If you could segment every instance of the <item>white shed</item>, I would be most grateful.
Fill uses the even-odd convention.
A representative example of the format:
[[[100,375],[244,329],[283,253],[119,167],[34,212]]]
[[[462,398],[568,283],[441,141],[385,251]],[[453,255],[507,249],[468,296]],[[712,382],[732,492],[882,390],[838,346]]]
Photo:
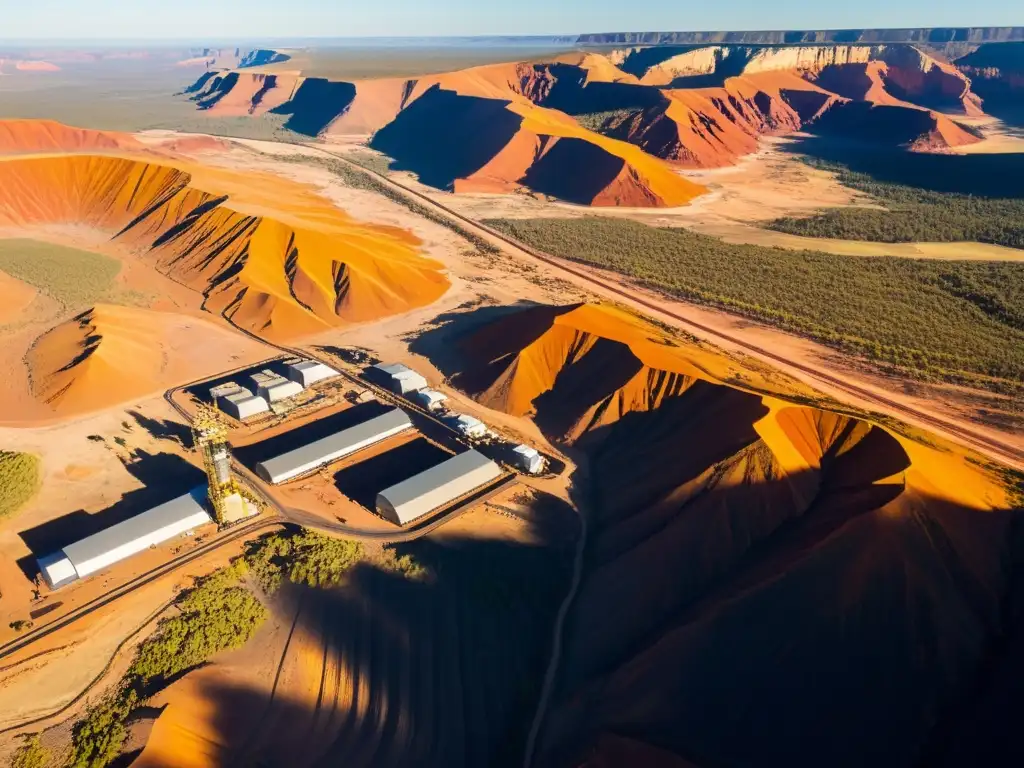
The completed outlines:
[[[235,381],[229,381],[211,388],[209,391],[210,400],[215,404],[219,405],[220,399],[241,392],[248,392]]]
[[[475,438],[483,437],[487,432],[487,426],[477,418],[469,415],[458,414],[453,416],[451,423],[454,428],[463,435],[468,437]]]
[[[256,472],[264,480],[273,484],[278,484],[307,473],[412,428],[412,424],[407,414],[400,409],[394,408],[376,417],[273,458],[265,460],[256,466]]]
[[[435,390],[428,389],[424,389],[413,393],[412,400],[428,410],[433,411],[439,410],[448,399],[446,395]]]
[[[534,448],[524,444],[519,444],[513,450],[513,462],[521,470],[530,474],[538,474],[544,469],[544,457]]]
[[[44,578],[56,588],[99,571],[149,548],[174,538],[188,531],[211,523],[212,519],[206,509],[207,486],[194,488],[190,493],[160,505],[67,546],[61,551],[37,560]],[[68,569],[68,563],[74,571],[74,578]]]
[[[305,387],[309,387],[318,382],[339,376],[339,372],[323,363],[313,360],[305,360],[290,364],[285,368],[288,379]]]
[[[42,577],[51,589],[57,589],[78,579],[78,575],[72,564],[62,550],[50,555],[38,558],[37,562]]]
[[[378,382],[387,387],[392,391],[398,394],[405,395],[428,387],[428,383],[422,375],[402,364],[379,364],[372,367],[368,372],[371,379]]]
[[[403,481],[379,493],[376,500],[376,507],[379,514],[398,525],[404,525],[446,505],[501,477],[502,472],[498,465],[475,450],[470,450]]]
[[[264,397],[254,395],[249,390],[239,387],[237,392],[220,397],[218,401],[219,409],[225,413],[240,421],[269,411],[269,405]]]
[[[271,403],[294,396],[302,392],[304,388],[302,384],[287,379],[269,370],[265,370],[250,376],[256,388],[256,394]]]

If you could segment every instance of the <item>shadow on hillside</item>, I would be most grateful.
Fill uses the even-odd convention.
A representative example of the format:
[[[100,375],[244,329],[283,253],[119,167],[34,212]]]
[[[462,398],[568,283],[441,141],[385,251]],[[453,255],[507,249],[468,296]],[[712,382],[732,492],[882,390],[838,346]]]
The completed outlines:
[[[18,534],[33,554],[18,561],[18,565],[29,580],[33,579],[38,571],[35,558],[56,552],[66,546],[185,494],[205,481],[205,473],[178,455],[167,453],[151,454],[138,450],[124,468],[144,486],[139,489],[125,493],[119,501],[107,508],[94,513],[78,510],[62,517],[23,531]]]
[[[742,488],[712,490],[666,512],[661,520],[620,522],[613,532],[617,546],[588,568],[567,626],[565,658],[537,766],[579,765],[603,733],[620,733],[667,750],[698,765],[782,765],[811,768],[823,765],[947,766],[969,764],[1018,764],[1024,744],[1012,722],[1012,691],[1024,682],[1024,646],[1021,642],[1021,589],[1007,591],[1003,555],[1009,515],[969,509],[944,500],[905,494],[901,484],[877,482],[848,486],[840,476],[826,479],[806,512],[794,505],[781,515],[780,501],[813,478],[771,478],[746,496]],[[927,741],[940,738],[935,760],[919,761]],[[959,748],[954,759],[947,749],[951,743]],[[980,567],[979,557],[999,563]]]
[[[355,97],[356,91],[354,84],[347,82],[339,82],[316,78],[311,78],[303,81],[291,100],[280,106],[270,110],[271,114],[290,115],[285,124],[286,128],[301,134],[312,137],[317,136],[350,106]]]
[[[505,109],[507,101],[461,95],[435,85],[406,108],[390,123],[375,134],[369,146],[393,158],[392,169],[416,173],[422,183],[441,189],[451,190],[455,180],[470,176],[480,169],[506,147],[518,131],[522,122],[521,117]],[[531,158],[524,158],[524,166]]]
[[[409,348],[412,353],[426,357],[446,378],[451,379],[464,371],[466,362],[462,344],[475,332],[493,322],[509,315],[534,307],[544,306],[528,300],[521,300],[514,304],[497,306],[476,306],[444,313],[433,318],[429,323],[429,327],[410,341]]]
[[[269,697],[268,686],[250,690],[218,678],[205,689],[215,719],[209,726],[228,746],[219,764],[293,767],[345,765],[359,768],[515,766],[521,763],[523,745],[545,669],[554,617],[566,589],[570,554],[566,549],[522,545],[503,540],[447,537],[437,540],[430,538],[401,547],[432,571],[425,580],[411,580],[369,564],[355,566],[343,587],[326,589],[284,587],[279,593],[275,610],[283,617],[297,616],[276,696]],[[305,686],[311,695],[303,700],[294,697]],[[293,680],[300,666],[306,670],[301,682]]]
[[[906,185],[934,191],[993,197],[1024,198],[1024,154],[994,154],[950,155],[914,153],[899,149],[887,149],[874,145],[825,137],[813,137],[801,139],[783,146],[783,150],[841,164],[854,171],[866,174],[879,181]]]

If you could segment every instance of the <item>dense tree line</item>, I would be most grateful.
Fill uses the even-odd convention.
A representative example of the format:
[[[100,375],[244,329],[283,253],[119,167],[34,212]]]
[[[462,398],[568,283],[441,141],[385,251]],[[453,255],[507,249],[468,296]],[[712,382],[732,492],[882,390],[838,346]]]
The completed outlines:
[[[367,562],[412,578],[420,578],[425,570],[409,556],[397,556],[392,548],[386,547],[379,553],[371,556],[359,541],[332,538],[312,531],[303,530],[267,535],[252,543],[246,552],[246,561],[253,575],[267,593],[274,593],[285,580],[312,587],[328,587],[340,584],[348,570],[360,562]]]
[[[934,191],[875,179],[869,174],[853,171],[835,162],[807,159],[809,165],[836,173],[840,183],[872,197],[883,208],[848,207],[827,209],[806,217],[785,217],[770,222],[767,227],[774,230],[802,236],[887,242],[962,242],[973,241],[1024,249],[1024,199],[998,198]]]
[[[724,308],[820,340],[833,346],[907,369],[920,376],[971,382],[997,389],[1017,389],[1024,380],[1024,263],[910,259],[885,256],[859,257],[747,245],[736,245],[678,228],[655,228],[629,220],[591,217],[570,219],[494,220],[485,223],[544,252],[621,272],[679,298]]]

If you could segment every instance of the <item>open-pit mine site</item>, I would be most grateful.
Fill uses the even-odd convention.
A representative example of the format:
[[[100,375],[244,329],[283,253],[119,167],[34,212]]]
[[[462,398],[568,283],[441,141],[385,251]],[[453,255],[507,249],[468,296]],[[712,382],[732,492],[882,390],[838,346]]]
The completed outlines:
[[[238,44],[0,41],[0,761],[15,768],[456,767],[561,768],[932,768],[1024,765],[1017,724],[1024,654],[1024,27],[617,33],[498,37],[333,39],[315,26],[301,39],[237,34]],[[312,13],[301,1],[281,18]]]

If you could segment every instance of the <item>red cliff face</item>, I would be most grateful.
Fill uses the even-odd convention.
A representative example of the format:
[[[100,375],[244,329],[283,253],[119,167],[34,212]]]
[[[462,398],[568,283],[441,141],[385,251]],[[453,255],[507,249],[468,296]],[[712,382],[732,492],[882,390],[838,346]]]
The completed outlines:
[[[205,75],[190,89],[199,107],[219,114],[257,115],[270,111],[289,116],[287,127],[310,136],[376,134],[378,146],[429,182],[458,191],[529,190],[588,205],[675,205],[693,194],[671,189],[663,168],[650,164],[657,159],[682,168],[723,167],[756,150],[760,136],[804,130],[848,137],[916,151],[943,151],[979,140],[975,134],[942,113],[980,114],[980,103],[965,73],[911,45],[759,46],[717,45],[694,49],[638,49],[610,55],[572,54],[540,62],[501,64],[420,77],[344,82],[238,71]],[[546,171],[552,153],[568,164],[557,174]],[[571,184],[558,180],[559,175],[588,181]],[[533,125],[519,125],[516,116],[535,119]],[[619,142],[638,148],[640,153],[625,152]]]

